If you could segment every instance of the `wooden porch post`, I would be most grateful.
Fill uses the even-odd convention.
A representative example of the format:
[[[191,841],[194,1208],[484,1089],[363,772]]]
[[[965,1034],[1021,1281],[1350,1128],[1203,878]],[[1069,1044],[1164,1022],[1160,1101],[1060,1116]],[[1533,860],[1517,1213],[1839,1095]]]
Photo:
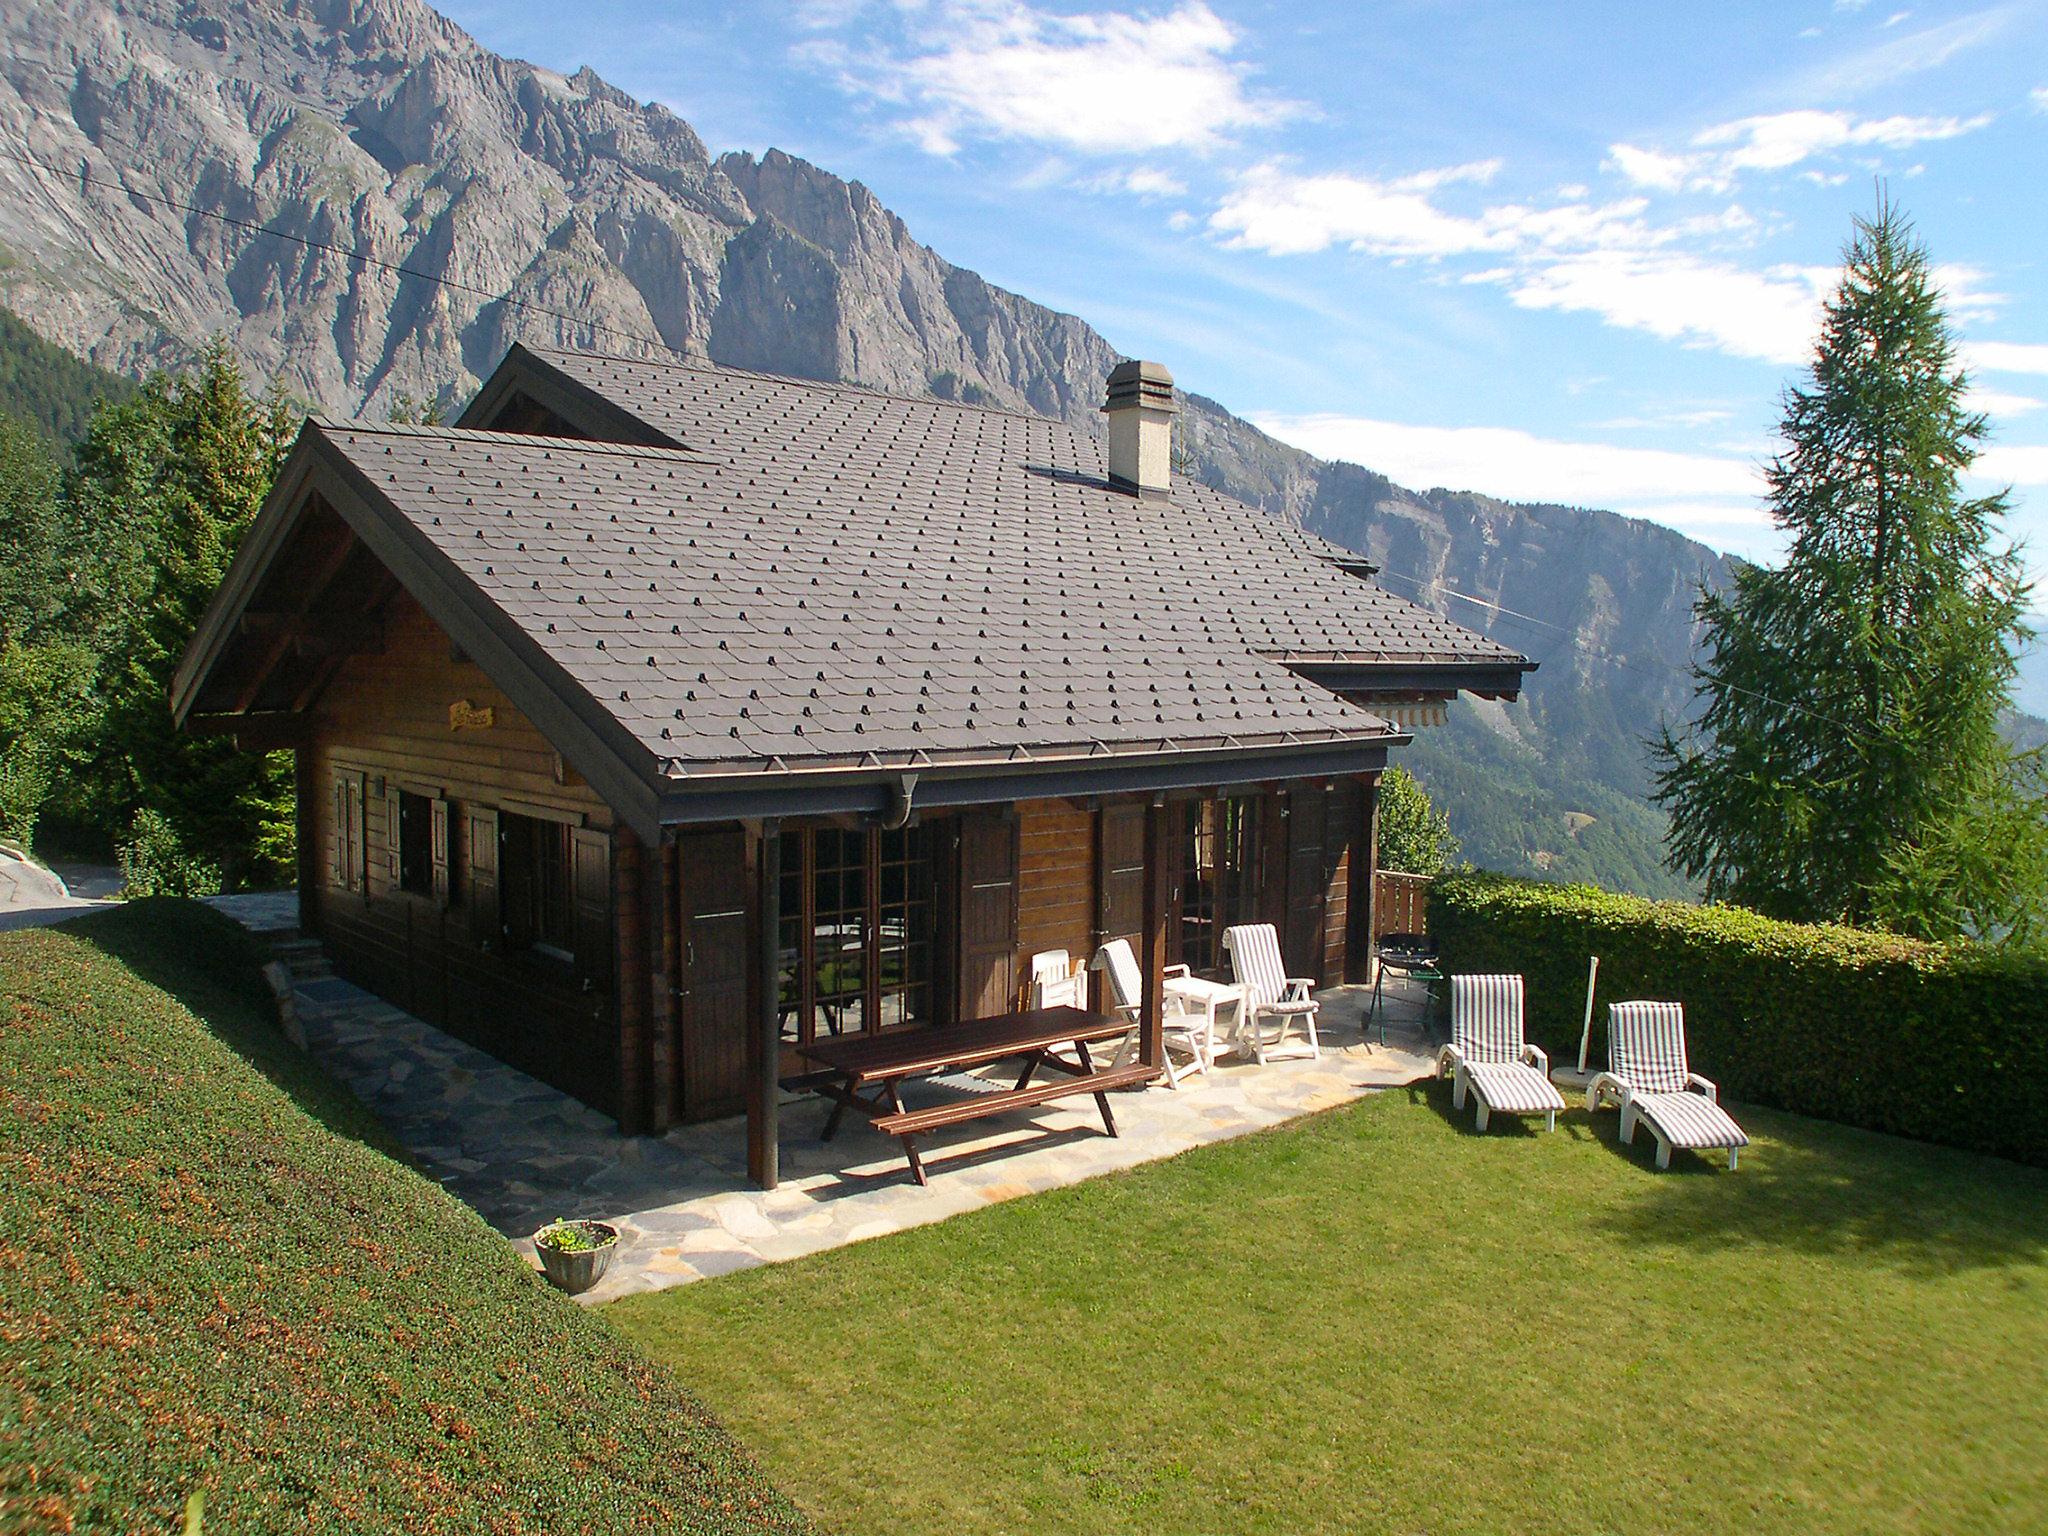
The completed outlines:
[[[319,809],[323,804],[324,787],[317,782],[317,764],[313,746],[302,744],[294,749],[294,787],[295,799],[297,910],[299,931],[310,938],[318,935],[318,895],[327,864],[317,832]]]
[[[748,1166],[750,1180],[764,1190],[773,1190],[779,1182],[779,1088],[780,1032],[778,955],[780,916],[780,822],[767,820],[755,840],[758,888],[757,961],[758,1015],[755,1028],[749,1031]]]
[[[1351,865],[1351,885],[1347,898],[1348,911],[1345,974],[1348,981],[1363,984],[1372,981],[1374,964],[1374,935],[1377,925],[1375,912],[1379,775],[1375,774],[1362,779],[1360,845],[1354,849]]]
[[[1167,922],[1172,898],[1172,885],[1179,872],[1169,867],[1172,849],[1168,831],[1168,808],[1162,797],[1148,805],[1145,812],[1143,925],[1139,945],[1143,983],[1139,1059],[1146,1066],[1164,1065],[1163,1024],[1163,973],[1166,963]]]

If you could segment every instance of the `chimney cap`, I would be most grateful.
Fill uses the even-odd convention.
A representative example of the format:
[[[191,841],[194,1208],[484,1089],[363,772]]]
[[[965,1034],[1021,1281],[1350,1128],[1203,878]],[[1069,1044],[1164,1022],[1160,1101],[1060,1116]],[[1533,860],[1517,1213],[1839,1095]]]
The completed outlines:
[[[1103,408],[1107,411],[1137,405],[1148,405],[1158,409],[1175,410],[1173,376],[1163,363],[1147,360],[1129,359],[1121,362],[1110,372],[1107,381],[1107,397]]]

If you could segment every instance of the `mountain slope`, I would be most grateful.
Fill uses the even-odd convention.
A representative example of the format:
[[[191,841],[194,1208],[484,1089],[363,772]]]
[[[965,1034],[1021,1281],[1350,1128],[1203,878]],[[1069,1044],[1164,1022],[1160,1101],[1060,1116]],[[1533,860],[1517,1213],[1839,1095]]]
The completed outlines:
[[[1120,354],[1085,323],[999,289],[924,247],[868,189],[781,154],[711,156],[688,124],[583,72],[568,77],[492,54],[418,0],[45,0],[0,11],[0,132],[55,173],[0,158],[0,301],[99,365],[132,375],[226,333],[254,370],[331,411],[382,416],[401,395],[456,403],[519,337],[630,352],[665,346],[722,362],[1035,410],[1098,431],[1102,381]],[[1543,661],[1521,705],[1457,709],[1458,723],[1420,741],[1410,760],[1439,791],[1475,860],[1520,871],[1571,870],[1662,895],[1678,887],[1658,867],[1640,738],[1685,703],[1693,587],[1727,579],[1720,556],[1675,534],[1610,514],[1400,488],[1360,467],[1325,463],[1272,440],[1209,399],[1189,397],[1184,442],[1193,474],[1374,557],[1392,586]],[[1533,622],[1450,600],[1442,586],[1533,616]],[[300,239],[364,251],[369,262],[309,247]],[[191,213],[175,203],[261,227],[261,232]]]
[[[70,352],[45,340],[18,316],[0,309],[0,413],[34,429],[53,444],[71,443],[83,435],[95,408],[102,402],[117,402],[135,393],[132,382],[82,361]]]

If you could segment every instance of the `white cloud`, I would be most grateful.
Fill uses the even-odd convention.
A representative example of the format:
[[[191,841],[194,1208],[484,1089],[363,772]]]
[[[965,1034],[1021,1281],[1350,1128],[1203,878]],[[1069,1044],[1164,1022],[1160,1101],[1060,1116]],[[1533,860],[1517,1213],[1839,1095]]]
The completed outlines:
[[[1609,165],[1634,185],[1665,192],[1688,190],[1729,192],[1744,173],[1786,171],[1814,158],[1853,148],[1904,148],[1918,143],[1951,139],[1974,131],[1992,121],[1987,113],[1970,118],[1893,116],[1859,119],[1848,113],[1808,109],[1749,117],[1711,126],[1693,134],[1687,150],[1669,151],[1618,143],[1610,147]]]
[[[1961,350],[1965,367],[1974,372],[2048,374],[2048,344],[1979,341],[1964,344]]]
[[[1168,149],[1210,151],[1244,130],[1268,127],[1300,113],[1301,105],[1253,91],[1246,66],[1233,58],[1240,35],[1201,0],[1184,0],[1172,10],[1147,16],[1108,12],[1060,16],[1019,0],[902,0],[902,28],[864,27],[868,39],[857,54],[811,48],[812,59],[833,64],[843,88],[899,108],[901,126],[933,154],[950,155],[969,137],[1021,140],[1099,154],[1146,154]]]
[[[2033,89],[2030,93],[2030,101],[2036,111],[2048,112],[2048,86]]]
[[[1526,500],[1608,508],[1677,525],[1756,524],[1769,520],[1760,500],[1762,482],[1757,467],[1744,459],[1544,438],[1518,429],[1425,427],[1337,414],[1253,415],[1255,426],[1318,456],[1361,463],[1402,483],[1422,488],[1440,486]]]
[[[1835,269],[1778,265],[1758,272],[1727,262],[1676,252],[1587,251],[1546,262],[1517,274],[1508,283],[1509,296],[1518,307],[1592,313],[1609,324],[1692,345],[1712,347],[1731,355],[1780,364],[1802,362],[1810,348],[1820,304],[1836,277]]]
[[[1507,231],[1436,208],[1429,194],[1449,184],[1486,181],[1500,168],[1497,160],[1431,170],[1388,181],[1347,173],[1300,176],[1272,163],[1255,167],[1225,196],[1210,219],[1210,226],[1229,246],[1256,248],[1275,255],[1303,254],[1342,244],[1356,250],[1397,257],[1432,257],[1509,249],[1514,242]]]
[[[1129,194],[1145,201],[1182,195],[1187,191],[1186,183],[1171,173],[1155,167],[1139,167],[1132,169],[1111,169],[1078,178],[1073,184],[1080,190],[1100,194]]]
[[[1972,477],[1984,481],[2021,486],[2048,486],[2048,446],[2011,445],[2007,446],[1995,445],[1984,450],[1972,467]]]
[[[1964,403],[1967,409],[2002,418],[2024,415],[2041,408],[2045,402],[2035,397],[2017,393],[1987,389],[1973,385],[1967,392]]]
[[[1910,19],[1912,13],[1908,10],[1902,10],[1890,14],[1881,24],[1882,28],[1890,29]]]

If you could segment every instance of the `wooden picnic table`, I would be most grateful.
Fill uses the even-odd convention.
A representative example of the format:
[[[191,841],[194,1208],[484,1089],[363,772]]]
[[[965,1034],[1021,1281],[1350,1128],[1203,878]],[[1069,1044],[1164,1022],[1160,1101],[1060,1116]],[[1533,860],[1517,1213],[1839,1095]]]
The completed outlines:
[[[1122,1038],[1130,1031],[1126,1020],[1070,1007],[1053,1007],[953,1025],[830,1039],[799,1047],[800,1054],[833,1076],[814,1090],[835,1102],[822,1134],[829,1141],[848,1107],[868,1116],[877,1130],[900,1138],[912,1174],[920,1185],[928,1182],[914,1137],[935,1129],[1083,1093],[1095,1096],[1108,1136],[1118,1135],[1107,1093],[1154,1080],[1161,1068],[1141,1064],[1097,1070],[1088,1046]],[[914,1111],[904,1109],[899,1089],[907,1079],[980,1066],[1018,1056],[1024,1061],[1014,1089],[972,1095]],[[1032,1081],[1042,1067],[1061,1075],[1043,1082]],[[1065,1047],[1075,1052],[1072,1061],[1057,1053]]]

